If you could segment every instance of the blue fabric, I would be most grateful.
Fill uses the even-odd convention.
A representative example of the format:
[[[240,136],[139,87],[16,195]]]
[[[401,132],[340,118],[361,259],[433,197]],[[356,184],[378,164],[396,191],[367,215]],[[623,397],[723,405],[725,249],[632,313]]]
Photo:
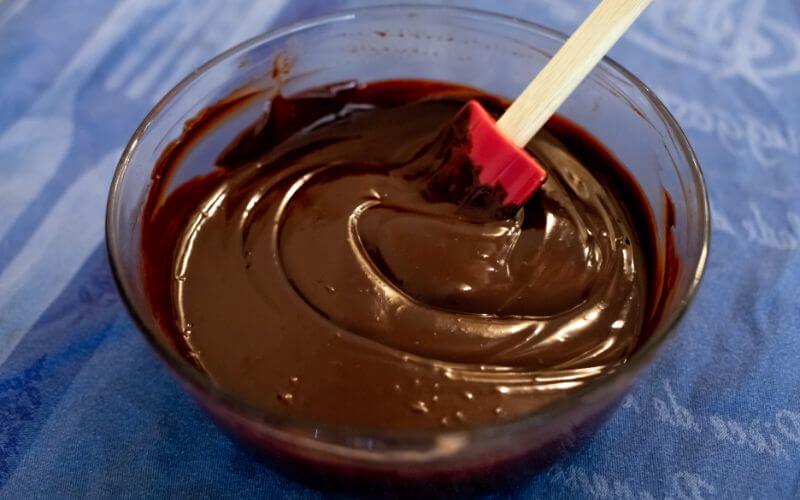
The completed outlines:
[[[257,463],[219,432],[174,382],[134,326],[115,289],[102,241],[106,192],[121,148],[156,98],[194,66],[232,44],[268,28],[337,9],[377,2],[274,0],[72,0],[6,0],[0,3],[0,484],[0,496],[10,498],[186,496],[191,497],[316,497],[320,493],[280,476]],[[687,131],[707,177],[714,210],[713,246],[704,282],[678,333],[620,408],[586,446],[547,471],[529,478],[515,491],[520,497],[569,498],[800,498],[800,84],[800,3],[796,0],[658,0],[612,54],[657,91]],[[596,2],[589,0],[474,0],[449,3],[493,9],[571,31]]]

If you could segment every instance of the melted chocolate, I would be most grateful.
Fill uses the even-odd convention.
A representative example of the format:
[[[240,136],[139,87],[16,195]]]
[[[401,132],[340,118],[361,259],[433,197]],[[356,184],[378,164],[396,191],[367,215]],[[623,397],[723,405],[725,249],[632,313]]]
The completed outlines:
[[[525,206],[508,218],[486,218],[477,210],[431,196],[431,177],[447,152],[443,131],[468,98],[476,98],[497,115],[506,103],[473,89],[435,82],[394,81],[318,88],[289,98],[275,97],[267,114],[223,150],[212,173],[189,180],[167,194],[167,181],[205,130],[218,125],[242,99],[230,99],[203,112],[159,160],[145,214],[143,257],[146,286],[159,322],[181,352],[220,386],[255,405],[334,424],[399,430],[475,426],[528,413],[624,363],[650,333],[658,316],[654,294],[654,229],[650,208],[626,172],[592,137],[563,118],[554,118],[528,147],[549,171],[549,180]]]

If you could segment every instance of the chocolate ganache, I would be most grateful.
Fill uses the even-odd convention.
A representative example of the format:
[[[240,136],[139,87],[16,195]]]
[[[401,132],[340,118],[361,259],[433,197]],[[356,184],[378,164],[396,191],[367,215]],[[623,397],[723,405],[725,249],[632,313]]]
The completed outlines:
[[[158,161],[145,212],[142,270],[151,304],[160,324],[183,355],[221,387],[254,406],[330,424],[374,429],[415,430],[469,427],[514,418],[530,412],[623,365],[651,333],[658,303],[652,282],[654,226],[649,205],[623,167],[591,136],[564,118],[554,117],[528,147],[549,172],[549,179],[525,205],[504,217],[490,216],[482,209],[431,195],[431,178],[447,153],[446,128],[467,99],[475,98],[497,116],[507,102],[474,89],[438,82],[399,80],[367,84],[340,84],[273,98],[263,118],[239,134],[217,157],[213,172],[186,181],[167,192],[168,179],[189,150],[202,141],[203,131],[221,124],[238,102],[233,98],[209,108],[191,122]]]

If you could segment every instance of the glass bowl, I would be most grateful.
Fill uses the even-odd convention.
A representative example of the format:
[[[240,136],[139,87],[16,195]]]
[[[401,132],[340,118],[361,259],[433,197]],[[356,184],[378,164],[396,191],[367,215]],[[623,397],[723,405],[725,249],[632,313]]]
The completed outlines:
[[[467,476],[503,469],[505,465],[545,460],[558,455],[585,434],[618,402],[674,329],[698,285],[706,259],[709,234],[707,195],[697,160],[681,129],[655,95],[632,74],[606,58],[558,112],[596,136],[629,170],[649,200],[657,221],[659,266],[656,279],[673,279],[672,293],[663,297],[664,312],[654,333],[624,366],[534,413],[509,421],[461,431],[413,432],[369,432],[265,412],[232,396],[177,354],[155,320],[142,283],[140,255],[143,209],[155,163],[172,141],[181,136],[184,123],[215,102],[243,89],[274,89],[278,84],[285,94],[333,82],[417,78],[463,83],[509,98],[516,95],[564,42],[565,36],[541,26],[511,18],[473,10],[428,6],[394,6],[361,9],[319,18],[259,36],[229,50],[195,70],[160,101],[141,124],[123,153],[111,187],[107,213],[107,244],[118,285],[143,334],[189,392],[220,425],[247,444],[276,458],[279,463],[301,463],[345,477],[352,473],[404,480]],[[240,109],[209,136],[175,176],[174,184],[213,168],[212,159],[231,138],[263,112],[265,101],[257,101]]]

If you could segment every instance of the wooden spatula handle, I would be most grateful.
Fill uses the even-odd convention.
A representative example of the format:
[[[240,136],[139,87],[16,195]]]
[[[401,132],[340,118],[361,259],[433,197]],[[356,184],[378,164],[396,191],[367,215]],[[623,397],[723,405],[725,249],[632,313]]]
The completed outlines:
[[[500,118],[497,124],[503,134],[519,147],[525,146],[618,40],[651,2],[653,0],[603,0],[598,6]]]

